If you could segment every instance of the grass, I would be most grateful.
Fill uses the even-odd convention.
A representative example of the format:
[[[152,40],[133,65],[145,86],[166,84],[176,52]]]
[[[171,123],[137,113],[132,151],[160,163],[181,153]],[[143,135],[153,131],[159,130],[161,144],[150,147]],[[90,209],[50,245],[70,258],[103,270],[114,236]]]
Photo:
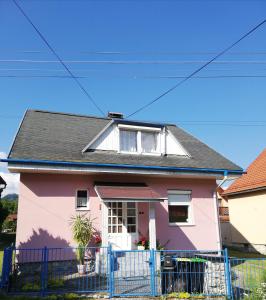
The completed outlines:
[[[231,261],[231,266],[233,273],[233,280],[235,285],[245,286],[247,288],[251,289],[257,286],[262,282],[266,280],[266,256],[258,253],[243,252],[238,250],[233,249],[229,249],[229,256],[235,259]]]
[[[266,255],[263,255],[259,253],[245,252],[233,249],[228,248],[230,249],[228,249],[229,255],[230,257],[243,258],[266,258]]]
[[[0,233],[0,275],[2,271],[3,253],[4,248],[8,247],[9,246],[13,243],[15,243],[15,233]]]

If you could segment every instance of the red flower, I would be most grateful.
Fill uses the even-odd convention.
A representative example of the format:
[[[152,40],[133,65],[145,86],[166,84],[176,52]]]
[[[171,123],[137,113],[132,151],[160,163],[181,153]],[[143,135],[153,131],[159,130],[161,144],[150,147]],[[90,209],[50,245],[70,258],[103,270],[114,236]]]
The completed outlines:
[[[97,244],[101,244],[102,241],[101,236],[97,235],[95,237],[95,243]]]

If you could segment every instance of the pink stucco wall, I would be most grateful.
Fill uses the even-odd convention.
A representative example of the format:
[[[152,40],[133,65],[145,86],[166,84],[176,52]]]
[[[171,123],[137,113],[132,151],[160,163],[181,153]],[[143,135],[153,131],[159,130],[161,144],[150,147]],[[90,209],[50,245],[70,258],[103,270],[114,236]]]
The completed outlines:
[[[75,195],[77,189],[88,189],[90,197],[90,211],[88,212],[94,219],[94,225],[97,230],[101,231],[101,203],[94,190],[94,181],[145,182],[167,198],[167,189],[177,189],[192,190],[192,203],[195,225],[193,226],[169,226],[168,222],[167,201],[156,204],[156,220],[157,238],[162,245],[168,241],[167,249],[217,249],[218,245],[217,226],[215,216],[215,204],[213,198],[213,194],[215,187],[215,180],[205,179],[186,179],[131,176],[100,175],[96,176],[82,175],[44,174],[26,174],[21,174],[20,191],[18,213],[18,224],[16,245],[20,247],[41,247],[45,246],[56,247],[63,247],[75,244],[72,239],[69,221],[71,217],[77,213],[75,209]],[[141,235],[148,236],[148,205],[145,203],[140,203],[138,209],[144,214],[139,214],[139,231]]]

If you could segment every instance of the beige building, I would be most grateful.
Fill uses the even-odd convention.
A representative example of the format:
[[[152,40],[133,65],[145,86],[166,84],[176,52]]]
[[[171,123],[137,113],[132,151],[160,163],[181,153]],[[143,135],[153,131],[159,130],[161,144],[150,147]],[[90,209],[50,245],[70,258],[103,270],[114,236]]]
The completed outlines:
[[[222,195],[228,199],[228,203],[230,218],[230,222],[227,229],[227,240],[223,240],[224,244],[241,248],[247,251],[254,251],[266,254],[266,149],[250,164],[247,170],[247,174],[243,175],[232,184]],[[222,223],[221,225],[222,236],[225,234]]]

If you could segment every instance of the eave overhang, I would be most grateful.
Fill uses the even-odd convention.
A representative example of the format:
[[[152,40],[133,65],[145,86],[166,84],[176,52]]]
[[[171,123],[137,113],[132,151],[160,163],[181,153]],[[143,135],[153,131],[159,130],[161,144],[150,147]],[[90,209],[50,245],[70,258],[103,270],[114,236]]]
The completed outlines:
[[[10,158],[6,159],[1,159],[0,161],[8,163],[8,167],[11,172],[24,172],[32,170],[38,171],[46,171],[57,170],[62,172],[70,170],[77,174],[78,171],[82,172],[95,173],[99,172],[112,173],[122,173],[145,174],[157,174],[168,175],[172,174],[197,175],[203,175],[204,178],[207,175],[219,179],[226,175],[235,178],[239,176],[245,172],[242,170],[231,170],[221,169],[201,168],[180,167],[160,166],[135,165],[123,164],[96,163],[92,162],[79,162],[59,161],[41,160],[19,159],[13,159]]]

